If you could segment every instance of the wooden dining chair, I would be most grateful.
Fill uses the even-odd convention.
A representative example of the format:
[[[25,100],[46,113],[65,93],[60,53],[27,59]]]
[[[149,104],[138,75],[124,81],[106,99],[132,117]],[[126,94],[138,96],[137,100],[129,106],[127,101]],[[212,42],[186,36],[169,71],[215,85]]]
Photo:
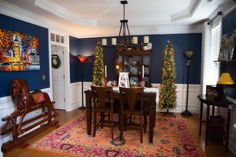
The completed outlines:
[[[140,142],[143,143],[143,129],[147,128],[146,127],[147,121],[147,114],[146,109],[147,111],[147,106],[144,105],[143,96],[143,88],[124,88],[120,87],[119,89],[120,93],[121,114],[121,122],[120,137],[123,138],[123,132],[124,128],[127,129],[127,118],[125,118],[129,115],[131,119],[133,115],[139,116],[140,122],[138,126],[138,129],[140,129]],[[144,119],[144,124],[143,121],[143,117]],[[133,120],[130,120],[130,121],[131,122]],[[125,123],[125,128],[124,126]]]
[[[92,108],[94,121],[93,119],[93,137],[95,137],[97,127],[100,126],[102,129],[103,127],[104,119],[104,115],[107,113],[109,116],[109,121],[111,129],[111,136],[113,140],[113,126],[114,128],[113,121],[113,115],[114,111],[113,107],[114,101],[114,94],[112,88],[113,87],[105,87],[91,86],[93,103]],[[100,120],[98,123],[97,120],[97,113],[100,113]]]

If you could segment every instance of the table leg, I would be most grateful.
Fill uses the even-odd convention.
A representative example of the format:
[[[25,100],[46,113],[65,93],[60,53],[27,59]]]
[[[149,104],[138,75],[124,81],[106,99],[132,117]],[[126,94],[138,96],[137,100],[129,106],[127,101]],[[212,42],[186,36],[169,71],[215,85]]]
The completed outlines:
[[[120,137],[119,135],[120,141],[124,140],[123,134],[124,126],[124,111],[123,100],[120,104]]]
[[[226,151],[228,151],[228,142],[229,138],[230,126],[231,112],[230,108],[229,110],[228,108],[227,122],[227,126],[226,130],[227,128],[226,133]]]
[[[153,136],[154,132],[153,129],[154,131],[155,119],[155,111],[156,113],[155,105],[155,101],[151,101],[149,107],[149,143],[153,143]]]
[[[199,124],[199,135],[201,135],[202,121],[202,117],[203,107],[203,103],[202,101],[200,107],[200,111]]]
[[[91,122],[92,124],[91,115],[92,117],[91,112],[91,106],[92,108],[91,103],[92,98],[91,97],[91,93],[87,92],[85,92],[86,96],[86,115],[87,129],[87,134],[90,135],[91,135]]]
[[[209,104],[207,104],[207,108],[206,119],[206,126],[205,139],[205,146],[207,146],[208,135],[209,129],[208,131],[209,123],[209,113],[210,109]]]
[[[215,106],[213,104],[212,109],[212,114],[214,117],[215,110]]]

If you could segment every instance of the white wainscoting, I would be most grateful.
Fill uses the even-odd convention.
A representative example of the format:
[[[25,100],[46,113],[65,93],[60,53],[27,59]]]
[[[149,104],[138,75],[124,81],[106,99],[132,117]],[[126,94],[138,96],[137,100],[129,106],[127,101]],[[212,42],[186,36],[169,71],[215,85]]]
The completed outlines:
[[[82,93],[81,95],[82,89],[81,91],[82,83],[80,82],[76,82],[78,83],[74,83],[70,84],[69,93],[70,91],[69,105],[67,105],[66,110],[67,111],[71,111],[82,106]],[[90,82],[83,82],[83,87],[84,91],[89,90],[92,83]],[[84,98],[84,106],[86,106],[85,94],[83,94]]]
[[[5,96],[7,97],[1,97],[0,100],[0,119],[9,115],[15,110],[15,105],[13,104],[10,96]],[[1,136],[0,142],[0,146],[1,145],[6,142],[10,140],[12,140],[12,138],[11,134],[6,134],[8,135]],[[25,120],[26,120],[39,114],[42,111],[36,110],[32,112],[30,112],[30,113],[26,115]],[[51,99],[51,88],[46,88],[48,89],[40,89],[43,91],[49,94],[49,95]],[[0,127],[2,127],[3,123],[1,119],[0,122]],[[1,156],[2,155],[0,151],[0,156],[1,157]]]
[[[200,109],[200,103],[197,97],[201,92],[201,88],[200,84],[192,84],[190,85],[189,86],[189,93],[188,108],[190,112],[195,113],[199,113]],[[70,90],[69,88],[70,94],[70,103],[71,104],[67,105],[67,111],[70,111],[81,106],[82,105],[81,92],[81,82],[76,82],[78,83],[74,83],[70,84]],[[177,104],[176,108],[171,110],[172,112],[176,112],[179,113],[185,110],[186,102],[186,85],[184,84],[177,84]],[[85,91],[91,88],[90,87],[92,83],[90,82],[84,82],[84,91]],[[153,84],[154,87],[159,87],[159,84]],[[157,111],[159,111],[158,106],[157,104]],[[157,95],[157,100],[158,102],[159,98]],[[84,98],[84,106],[86,101],[85,102],[85,97]],[[83,95],[84,97],[85,95],[84,94]]]
[[[201,88],[200,84],[190,84],[189,87],[188,108],[188,110],[192,113],[199,113],[200,109],[200,103],[197,97],[201,92]],[[185,84],[177,84],[177,90],[176,88],[177,96],[177,103],[176,108],[172,109],[171,108],[171,112],[181,113],[182,112],[185,110],[186,102],[186,93],[187,89]],[[158,87],[158,90],[160,85],[161,84],[153,84],[154,87]],[[157,104],[157,111],[160,111],[158,107],[158,101]],[[157,96],[158,98],[159,96],[159,91]],[[156,99],[159,100],[159,98]]]

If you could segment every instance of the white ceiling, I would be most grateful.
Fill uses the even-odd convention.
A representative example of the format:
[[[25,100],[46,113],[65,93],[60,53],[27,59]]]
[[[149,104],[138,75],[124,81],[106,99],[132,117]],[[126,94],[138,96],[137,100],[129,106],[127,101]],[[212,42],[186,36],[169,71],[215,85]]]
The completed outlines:
[[[120,21],[123,16],[123,9],[119,0],[0,0],[0,4],[10,5],[25,12],[29,17],[34,18],[44,19],[52,22],[63,29],[80,37],[97,36],[101,36],[118,35],[120,25]],[[176,29],[185,29],[192,28],[210,16],[219,6],[232,1],[233,0],[128,0],[128,4],[126,6],[126,18],[130,21],[128,22],[131,35],[134,34],[147,34],[164,33]]]

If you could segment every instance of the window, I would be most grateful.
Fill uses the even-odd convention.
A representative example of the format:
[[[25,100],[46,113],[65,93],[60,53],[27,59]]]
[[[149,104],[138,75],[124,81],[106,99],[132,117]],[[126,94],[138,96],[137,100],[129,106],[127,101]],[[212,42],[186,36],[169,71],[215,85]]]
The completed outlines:
[[[221,19],[217,20],[219,21],[214,21],[214,23],[210,25],[209,26],[206,22],[204,25],[204,27],[202,39],[203,43],[202,56],[202,94],[205,94],[206,90],[206,85],[214,85],[216,84],[219,77],[219,62],[217,62],[219,54],[221,39]]]
[[[210,68],[208,71],[211,77],[209,77],[209,81],[208,79],[209,84],[216,84],[217,81],[219,76],[219,62],[217,62],[219,56],[221,36],[221,25],[220,23],[215,26],[212,27],[211,32],[211,45],[210,64],[209,68]]]
[[[59,44],[65,44],[65,37],[61,35],[55,33],[51,33],[51,41],[56,43]]]

